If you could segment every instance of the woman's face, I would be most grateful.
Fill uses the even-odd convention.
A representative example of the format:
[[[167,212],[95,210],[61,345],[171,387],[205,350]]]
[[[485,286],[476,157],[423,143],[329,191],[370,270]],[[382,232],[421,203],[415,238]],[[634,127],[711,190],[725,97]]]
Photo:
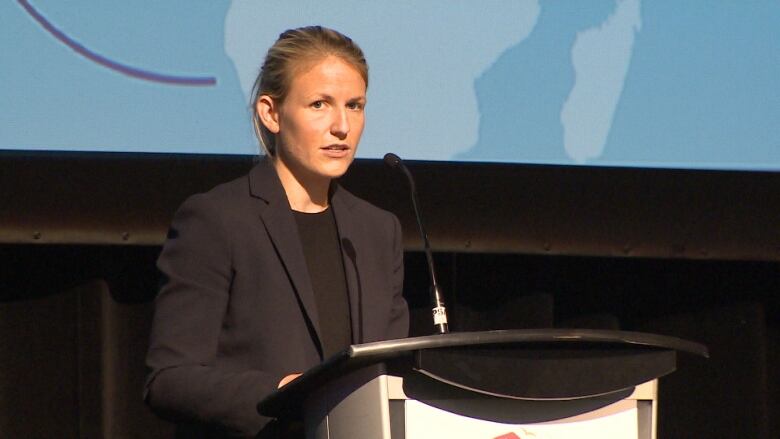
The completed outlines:
[[[270,123],[264,122],[271,132],[275,133],[277,139],[276,166],[283,171],[288,171],[301,181],[337,178],[344,174],[353,160],[364,126],[364,109],[366,101],[366,84],[358,71],[338,57],[329,56],[312,67],[299,73],[293,78],[286,99],[280,104],[275,103],[265,104],[274,107],[270,113]],[[263,105],[262,98],[258,105]]]

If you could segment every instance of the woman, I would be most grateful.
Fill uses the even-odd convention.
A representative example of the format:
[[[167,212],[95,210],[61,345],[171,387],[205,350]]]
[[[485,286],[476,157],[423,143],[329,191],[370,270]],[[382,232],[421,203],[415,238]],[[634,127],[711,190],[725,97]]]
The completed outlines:
[[[316,26],[285,31],[269,51],[256,83],[253,101],[255,129],[267,156],[245,176],[188,199],[177,211],[158,263],[166,281],[156,300],[147,364],[151,370],[145,387],[145,400],[159,414],[196,425],[191,429],[203,437],[227,435],[252,436],[269,432],[268,420],[255,413],[258,401],[302,372],[350,344],[405,337],[408,331],[408,312],[402,294],[403,273],[400,225],[395,217],[346,192],[334,180],[345,173],[353,159],[363,128],[368,78],[366,62],[357,44],[335,31]]]

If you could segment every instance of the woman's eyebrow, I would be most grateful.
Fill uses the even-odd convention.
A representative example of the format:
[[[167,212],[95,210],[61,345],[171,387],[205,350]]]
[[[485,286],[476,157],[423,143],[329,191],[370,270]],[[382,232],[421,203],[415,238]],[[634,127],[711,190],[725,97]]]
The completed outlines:
[[[318,93],[313,93],[306,98],[309,99],[317,99],[333,101],[335,98],[327,93],[323,93],[317,92]],[[347,99],[347,102],[363,101],[367,100],[365,95],[360,95]]]

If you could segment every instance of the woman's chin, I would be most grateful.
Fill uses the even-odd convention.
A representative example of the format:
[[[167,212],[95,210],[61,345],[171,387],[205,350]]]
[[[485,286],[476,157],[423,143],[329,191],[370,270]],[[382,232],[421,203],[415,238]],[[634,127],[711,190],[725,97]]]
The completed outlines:
[[[353,157],[345,157],[335,160],[330,160],[319,167],[318,173],[331,179],[338,178],[345,174],[351,164],[353,160]]]

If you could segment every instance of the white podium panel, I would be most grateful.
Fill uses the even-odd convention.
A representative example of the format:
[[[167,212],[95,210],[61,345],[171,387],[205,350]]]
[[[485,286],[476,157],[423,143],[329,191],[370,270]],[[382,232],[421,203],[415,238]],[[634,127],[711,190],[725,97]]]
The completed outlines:
[[[640,439],[640,413],[639,402],[635,400],[623,400],[584,415],[542,423],[519,425],[506,424],[471,418],[452,413],[412,400],[407,400],[405,411],[406,439],[428,439],[432,438],[467,439],[568,439],[572,438],[585,439]]]
[[[574,438],[582,439],[655,439],[655,412],[657,393],[657,380],[638,386],[628,398],[586,413],[545,422],[518,424],[497,422],[465,416],[435,407],[420,401],[406,398],[401,389],[401,381],[396,377],[387,377],[390,399],[403,400],[404,432],[403,439],[428,439],[432,438],[465,439],[565,439]]]

